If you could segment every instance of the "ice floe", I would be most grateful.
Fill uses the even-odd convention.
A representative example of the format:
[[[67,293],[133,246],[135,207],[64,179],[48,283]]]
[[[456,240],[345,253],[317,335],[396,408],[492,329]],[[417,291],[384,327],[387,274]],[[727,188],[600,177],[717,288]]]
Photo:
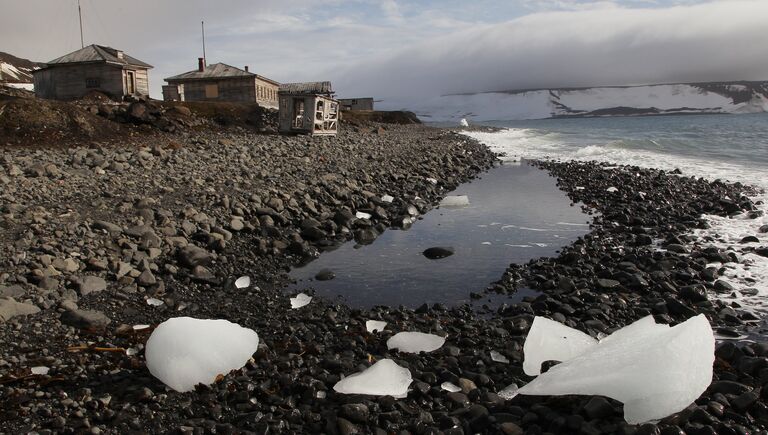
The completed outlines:
[[[596,344],[587,344],[586,338],[575,349],[577,355],[570,358],[566,355],[553,357],[557,352],[552,343],[557,343],[564,332],[569,337],[579,337],[579,332],[563,326],[557,329],[554,325],[538,329],[538,341],[544,343],[545,351],[536,350],[532,352],[536,359],[558,359],[563,361],[518,390],[518,394],[535,395],[565,395],[576,394],[605,396],[624,402],[624,419],[632,425],[666,417],[685,408],[697,399],[711,383],[713,370],[715,339],[707,318],[702,314],[673,327],[658,324],[649,316],[617,331]],[[530,337],[526,339],[524,368],[528,360],[529,351],[536,345],[527,343]],[[558,335],[549,339],[540,337],[550,333]]]
[[[382,359],[363,371],[349,376],[336,383],[333,388],[337,392],[343,394],[354,394],[375,395],[379,396],[388,395],[398,398],[405,398],[407,395],[408,388],[412,381],[412,377],[409,370],[400,366],[390,359]]]
[[[368,320],[366,323],[366,328],[369,333],[373,333],[379,331],[383,331],[387,324],[388,323],[384,321],[372,320]]]
[[[259,340],[256,332],[225,320],[205,320],[186,317],[170,318],[162,323],[153,331],[146,344],[145,352],[146,364],[151,374],[173,389],[180,392],[191,391],[198,384],[212,384],[219,374],[226,374],[245,365],[257,349]]]
[[[470,205],[469,199],[467,195],[455,195],[453,196],[447,196],[441,201],[439,205],[445,207],[462,207]]]
[[[312,297],[307,295],[303,293],[299,293],[294,297],[290,298],[291,308],[293,309],[297,309],[307,305],[312,301]]]
[[[446,338],[437,335],[419,332],[400,332],[390,338],[387,342],[388,349],[397,349],[401,352],[412,353],[427,352],[431,352],[440,348],[445,343]]]
[[[235,281],[235,287],[239,289],[248,288],[251,284],[251,280],[249,276],[242,276]]]

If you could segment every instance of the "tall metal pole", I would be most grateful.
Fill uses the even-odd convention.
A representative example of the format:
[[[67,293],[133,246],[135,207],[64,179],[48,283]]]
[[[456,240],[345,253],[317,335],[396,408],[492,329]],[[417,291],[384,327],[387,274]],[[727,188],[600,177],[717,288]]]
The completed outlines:
[[[207,64],[206,54],[205,45],[205,36],[204,21],[201,21],[202,37],[203,58],[203,62],[204,68]]]
[[[82,15],[81,11],[80,0],[78,0],[78,10],[79,18],[80,30],[81,44],[81,48],[84,48],[83,29],[82,20]]]

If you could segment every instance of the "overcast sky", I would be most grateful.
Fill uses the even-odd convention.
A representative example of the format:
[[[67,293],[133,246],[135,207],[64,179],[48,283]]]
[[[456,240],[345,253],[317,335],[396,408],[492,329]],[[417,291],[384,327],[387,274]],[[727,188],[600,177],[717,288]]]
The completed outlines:
[[[603,1],[571,0],[310,0],[281,1],[277,0],[81,0],[86,44],[94,43],[116,47],[156,67],[150,73],[152,95],[159,98],[163,78],[194,69],[201,54],[200,20],[206,21],[206,43],[208,63],[223,62],[284,82],[332,80],[340,97],[367,96],[405,100],[443,94],[548,87],[615,85],[718,80],[768,80],[768,0],[625,0]],[[76,0],[2,0],[0,19],[0,50],[36,61],[47,61],[80,48]]]

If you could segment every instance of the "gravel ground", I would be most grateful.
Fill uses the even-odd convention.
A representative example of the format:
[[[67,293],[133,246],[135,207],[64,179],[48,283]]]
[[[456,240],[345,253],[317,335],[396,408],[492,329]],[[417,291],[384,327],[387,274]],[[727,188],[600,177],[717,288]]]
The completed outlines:
[[[599,164],[541,162],[575,202],[582,202],[595,217],[591,232],[555,257],[513,266],[487,291],[512,294],[520,285],[543,290],[541,297],[503,306],[491,315],[479,316],[468,307],[422,306],[415,310],[385,306],[363,311],[321,300],[293,311],[281,289],[291,264],[313,258],[323,249],[348,240],[367,244],[388,227],[407,227],[417,215],[426,213],[447,191],[492,165],[495,158],[485,147],[452,132],[419,126],[372,126],[345,132],[336,139],[250,135],[241,131],[137,140],[129,146],[107,147],[95,143],[76,148],[4,149],[0,174],[0,296],[0,431],[10,433],[132,433],[155,432],[212,433],[532,433],[719,434],[758,433],[768,425],[768,408],[761,388],[768,380],[768,345],[737,346],[729,342],[718,345],[713,384],[694,405],[657,423],[633,426],[624,423],[620,402],[588,396],[500,398],[496,393],[512,382],[522,385],[531,380],[522,373],[523,341],[535,314],[550,317],[597,337],[651,313],[661,322],[674,324],[704,312],[715,327],[734,332],[755,319],[748,313],[712,297],[728,290],[706,263],[739,261],[739,253],[713,249],[703,240],[689,240],[685,235],[704,224],[701,213],[724,215],[754,210],[746,187],[683,177],[659,171],[623,167],[607,170]],[[152,325],[182,315],[204,318],[224,318],[256,330],[262,341],[253,361],[214,384],[189,393],[172,392],[147,372],[142,349],[152,328],[134,331],[132,324]],[[341,378],[388,357],[410,370],[415,381],[406,399],[335,394],[331,387]],[[386,339],[404,329],[447,335],[447,344],[434,353],[414,355],[387,350]],[[388,321],[385,332],[369,335],[364,327],[368,318]],[[235,289],[233,280],[249,274],[255,282],[249,289]],[[462,388],[450,394],[439,386],[448,380]],[[509,364],[491,360],[492,349],[509,358]],[[50,368],[46,375],[31,374],[38,365]],[[354,218],[359,211],[371,214],[371,219]],[[380,200],[385,194],[396,198],[391,204]]]

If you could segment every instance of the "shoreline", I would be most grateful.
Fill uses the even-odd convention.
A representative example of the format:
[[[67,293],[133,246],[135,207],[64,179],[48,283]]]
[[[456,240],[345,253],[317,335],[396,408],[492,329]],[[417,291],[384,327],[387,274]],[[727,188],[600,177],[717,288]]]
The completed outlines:
[[[349,433],[372,431],[523,433],[575,431],[636,433],[623,421],[619,402],[588,396],[520,397],[506,403],[495,394],[509,384],[530,379],[522,374],[522,343],[534,314],[560,319],[594,336],[650,314],[673,324],[701,311],[724,328],[742,318],[739,312],[690,288],[672,283],[676,292],[662,283],[674,278],[714,286],[699,275],[697,256],[677,250],[687,232],[700,225],[700,213],[728,213],[752,204],[721,202],[742,188],[628,166],[607,170],[600,164],[539,162],[540,167],[558,177],[560,186],[574,202],[583,202],[598,211],[589,234],[553,258],[512,266],[497,283],[488,283],[491,292],[514,293],[515,283],[534,280],[545,295],[504,307],[492,318],[482,318],[464,306],[358,310],[318,299],[300,310],[291,310],[278,280],[288,255],[312,256],[332,233],[367,241],[382,226],[390,226],[411,206],[425,214],[446,191],[485,169],[496,159],[485,146],[453,132],[426,127],[386,126],[347,134],[334,141],[275,137],[255,150],[235,135],[205,138],[204,142],[173,150],[161,148],[127,149],[126,163],[115,159],[122,150],[97,150],[128,166],[101,168],[127,178],[97,190],[100,196],[62,195],[57,185],[88,180],[99,165],[89,166],[89,149],[78,164],[78,150],[55,162],[55,170],[31,161],[13,178],[27,189],[9,194],[36,201],[47,191],[46,214],[30,206],[4,204],[3,236],[26,234],[20,228],[28,224],[41,244],[24,246],[14,239],[15,252],[2,259],[4,265],[36,269],[1,276],[0,288],[6,289],[14,278],[39,276],[37,286],[22,283],[22,297],[43,309],[40,313],[0,323],[0,338],[9,344],[0,349],[0,416],[8,431],[128,430],[230,432],[238,430]],[[146,371],[140,346],[149,334],[130,330],[132,324],[156,323],[177,314],[227,319],[256,330],[263,341],[254,361],[210,387],[182,394],[169,391]],[[740,425],[760,430],[768,423],[768,409],[759,393],[766,374],[768,348],[755,344],[740,348],[728,342],[718,345],[715,380],[698,405],[640,430],[644,431],[678,426],[689,431]],[[332,385],[341,377],[369,364],[369,357],[390,357],[411,370],[415,381],[407,400],[333,394]],[[386,350],[385,339],[403,329],[448,335],[446,346],[430,354],[401,354]],[[76,295],[78,308],[100,311],[113,321],[89,331],[60,325],[58,315],[75,307],[63,297]],[[205,255],[181,255],[179,233],[167,235],[170,220],[187,235],[184,222],[194,222],[186,242],[204,246],[209,254],[203,270],[189,267]],[[259,169],[252,182],[264,187],[259,201],[246,202],[255,192],[244,188],[250,168],[269,153],[276,167]],[[88,343],[138,349],[137,355],[92,352],[68,353],[65,347]],[[76,240],[104,240],[90,255],[73,256],[78,271],[65,272],[70,262],[57,258],[55,252],[87,251]],[[50,375],[7,382],[6,376],[33,364],[50,366]],[[378,214],[378,224],[357,226],[347,213],[337,212],[343,206]],[[109,278],[107,289],[93,290],[90,282],[74,282],[74,274]],[[608,183],[645,190],[649,198],[607,192]],[[146,284],[134,288],[116,278],[128,252],[131,271],[123,275]],[[388,331],[374,335],[364,331],[367,318],[389,321]],[[233,280],[248,274],[261,288],[234,289]],[[685,274],[667,276],[649,268],[670,263]],[[146,170],[162,171],[163,186],[137,175]],[[102,250],[115,249],[116,261],[91,261]],[[181,168],[191,168],[191,187],[184,191],[184,177],[172,175]],[[658,235],[668,242],[664,253],[649,251],[654,240]],[[462,386],[463,392],[449,393],[439,388],[444,380]],[[408,201],[385,206],[378,196],[385,194]],[[502,352],[512,363],[493,362],[490,350]],[[144,301],[151,296],[165,301],[161,307],[148,306]],[[8,178],[16,157],[3,155]],[[90,229],[78,228],[75,221],[89,215]],[[664,213],[646,205],[665,200]],[[240,165],[230,178],[225,170],[233,161]],[[220,153],[203,168],[199,158]],[[568,270],[577,280],[554,280]],[[114,219],[120,231],[96,220]],[[150,231],[136,224],[138,219],[152,222]],[[61,251],[54,238],[73,243]],[[34,259],[18,258],[21,251],[36,255]],[[323,170],[345,175],[325,178]],[[45,277],[50,267],[63,274]],[[170,202],[150,201],[160,194]],[[88,169],[79,176],[76,164]],[[675,225],[667,225],[667,211]]]

